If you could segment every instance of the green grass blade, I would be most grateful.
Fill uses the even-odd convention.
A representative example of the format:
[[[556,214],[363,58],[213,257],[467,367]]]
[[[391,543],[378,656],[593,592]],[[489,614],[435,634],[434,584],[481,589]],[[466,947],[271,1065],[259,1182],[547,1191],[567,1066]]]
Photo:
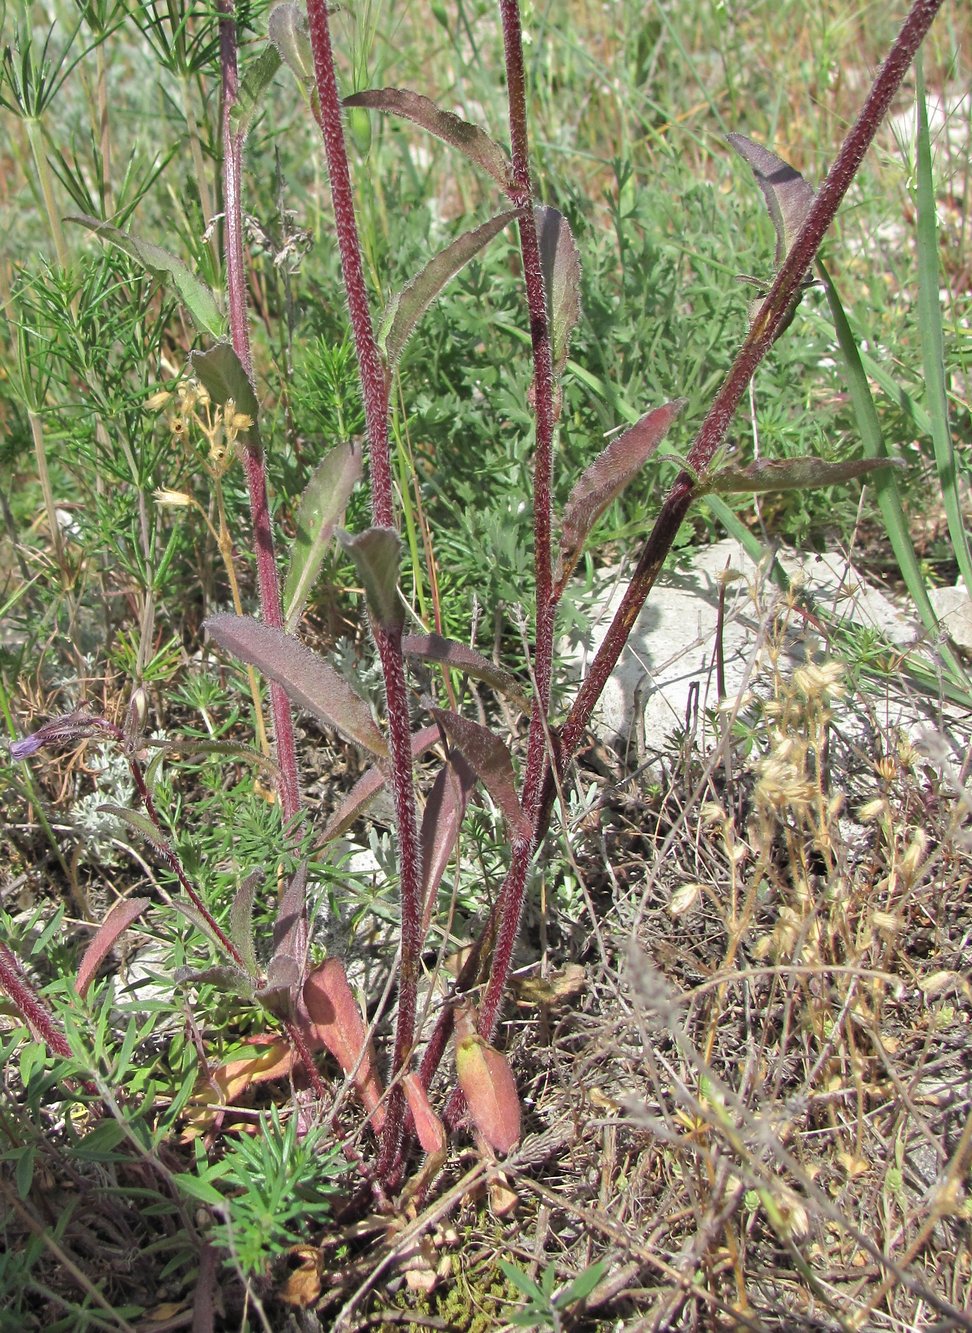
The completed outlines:
[[[823,281],[846,371],[848,388],[865,456],[871,458],[890,458],[883,436],[870,388],[847,317],[833,282],[822,261],[817,260],[818,268]],[[941,634],[940,624],[930,600],[910,536],[893,469],[878,475],[874,483],[876,497],[899,570],[923,624],[933,640],[937,642]],[[967,676],[958,658],[947,643],[943,642],[940,647],[941,657],[951,677],[960,687],[967,688]]]
[[[957,485],[955,455],[949,426],[942,319],[939,291],[939,248],[929,132],[921,52],[915,60],[917,117],[916,188],[918,280],[918,317],[926,397],[936,466],[953,552],[967,589],[972,593],[972,560]]]

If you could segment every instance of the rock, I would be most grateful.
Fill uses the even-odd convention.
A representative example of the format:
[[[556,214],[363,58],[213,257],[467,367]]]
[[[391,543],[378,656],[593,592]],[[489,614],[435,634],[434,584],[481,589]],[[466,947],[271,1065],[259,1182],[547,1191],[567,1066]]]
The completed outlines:
[[[719,707],[716,656],[720,587],[725,584],[725,612],[722,633],[726,697],[730,702],[753,683],[781,594],[736,541],[727,539],[693,553],[690,567],[666,570],[647,601],[594,716],[594,728],[607,743],[637,741],[639,752],[661,751],[678,731],[688,731],[704,751],[717,738],[705,712]],[[800,604],[817,606],[830,617],[872,632],[879,640],[903,651],[912,648],[920,637],[919,625],[837,553],[804,555],[780,551],[779,562],[800,589]],[[874,683],[872,698],[881,726],[901,727],[914,738],[941,714],[937,698],[924,699],[915,685],[898,673]],[[564,649],[577,677],[584,675],[607,630],[626,585],[613,570],[613,582],[591,613],[590,644]],[[806,659],[808,648],[816,655],[826,655],[826,644],[798,608],[790,612],[781,666],[793,668]],[[867,727],[866,711],[853,699],[846,707],[848,729],[859,736]]]
[[[966,653],[972,653],[972,600],[961,581],[957,586],[932,589],[929,594],[934,608],[950,638],[956,647]]]

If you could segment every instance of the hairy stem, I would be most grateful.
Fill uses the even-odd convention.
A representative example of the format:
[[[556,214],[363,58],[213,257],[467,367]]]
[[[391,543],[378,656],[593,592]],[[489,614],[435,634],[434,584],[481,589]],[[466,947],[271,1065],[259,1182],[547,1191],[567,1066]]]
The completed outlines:
[[[0,940],[0,987],[8,996],[34,1037],[43,1042],[53,1054],[63,1057],[70,1057],[70,1049],[53,1016],[35,992],[20,967],[18,960],[6,943]]]
[[[222,138],[223,144],[224,229],[230,327],[233,347],[251,383],[253,370],[247,321],[246,278],[243,242],[242,177],[243,134],[233,129],[230,113],[238,97],[238,79],[235,22],[233,16],[233,0],[218,0],[223,98]],[[261,611],[264,623],[275,628],[283,627],[282,601],[273,541],[263,448],[256,422],[246,433],[243,458],[250,505]],[[271,681],[269,691],[280,775],[280,798],[284,822],[289,822],[300,812],[301,803],[293,722],[289,699],[280,685]]]
[[[355,346],[366,419],[373,520],[378,527],[394,527],[393,493],[388,426],[388,382],[374,337],[360,245],[325,0],[308,0],[307,9],[320,111],[319,121],[325,148],[339,251]],[[394,804],[398,838],[402,932],[398,1014],[392,1069],[393,1078],[407,1065],[414,1043],[421,944],[422,884],[421,849],[418,835],[410,737],[411,728],[400,631],[372,623],[385,683]],[[404,1127],[405,1100],[399,1083],[390,1092],[378,1170],[381,1175],[393,1169]]]
[[[787,324],[805,276],[917,50],[943,0],[916,0],[873,84],[861,110],[824,181],[748,335],[706,415],[688,455],[689,466],[696,475],[703,475],[725,436],[736,409],[757,367]],[[694,496],[692,477],[685,471],[677,477],[643,549],[630,584],[565,723],[561,736],[564,763],[571,757],[624,646]]]

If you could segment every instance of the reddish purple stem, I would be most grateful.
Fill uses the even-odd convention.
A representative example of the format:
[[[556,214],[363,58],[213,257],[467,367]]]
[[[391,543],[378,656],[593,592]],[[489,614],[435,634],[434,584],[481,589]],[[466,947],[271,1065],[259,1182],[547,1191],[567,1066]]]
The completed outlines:
[[[360,247],[325,0],[307,0],[307,10],[320,110],[320,125],[325,148],[338,244],[363,396],[367,430],[373,522],[379,527],[394,527],[394,512],[388,424],[388,381],[375,342]],[[407,1065],[414,1043],[421,944],[422,862],[417,823],[412,765],[411,727],[400,631],[386,629],[373,620],[373,629],[385,682],[393,793],[398,839],[402,931],[397,1024],[393,1060],[393,1076]],[[394,1170],[404,1128],[405,1102],[400,1085],[395,1085],[389,1096],[378,1169],[381,1177]]]

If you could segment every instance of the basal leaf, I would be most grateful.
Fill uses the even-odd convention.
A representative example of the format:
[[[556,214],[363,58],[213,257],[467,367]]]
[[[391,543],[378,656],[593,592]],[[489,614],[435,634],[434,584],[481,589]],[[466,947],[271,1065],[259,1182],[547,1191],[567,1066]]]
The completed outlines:
[[[287,631],[292,633],[298,623],[309,593],[319,573],[327,548],[333,537],[336,524],[342,518],[348,499],[362,471],[362,452],[359,444],[352,441],[339,443],[328,453],[315,470],[302,495],[296,519],[296,531],[289,567],[284,584],[284,606]]]
[[[815,197],[815,191],[799,172],[771,151],[743,135],[732,133],[727,136],[728,142],[751,167],[764,198],[777,236],[775,263],[777,268],[781,265],[803,223]]]
[[[401,540],[395,529],[384,527],[372,527],[354,537],[338,529],[336,534],[341,544],[352,558],[365,588],[369,609],[376,622],[387,631],[400,630],[404,622],[404,607],[398,591],[398,580],[401,556]]]
[[[505,743],[485,727],[448,710],[434,708],[430,711],[442,727],[452,744],[461,751],[480,779],[508,822],[515,836],[528,839],[533,831],[517,796],[511,755]]]
[[[107,914],[84,953],[77,973],[76,988],[80,997],[84,998],[99,967],[121,934],[147,909],[152,900],[147,897],[132,897],[116,903]]]
[[[494,663],[467,645],[433,633],[421,635],[405,635],[402,641],[402,651],[406,657],[416,660],[438,663],[463,672],[475,679],[485,682],[506,695],[525,712],[529,710],[529,702],[520,684],[512,673]]]
[[[207,350],[190,352],[190,361],[194,372],[215,403],[221,406],[232,400],[238,412],[248,415],[255,424],[258,418],[259,406],[253,387],[232,345],[227,342],[221,342]]]
[[[505,211],[475,229],[465,232],[439,253],[399,292],[393,296],[382,317],[377,340],[390,367],[394,367],[418,321],[451,279],[503,229],[516,215],[514,211]]]
[[[475,1127],[496,1152],[507,1154],[520,1137],[521,1111],[515,1081],[507,1059],[472,1029],[471,1021],[457,1014],[455,1052],[457,1075]]]
[[[70,215],[65,219],[86,227],[136,260],[156,279],[173,286],[199,328],[216,338],[222,337],[226,330],[226,320],[211,289],[189,269],[183,261],[162,247],[135,237],[108,223],[89,215]]]
[[[704,490],[720,493],[750,493],[817,488],[842,483],[884,468],[900,465],[900,460],[882,459],[858,459],[839,462],[828,462],[812,456],[778,460],[757,460],[743,468],[725,467],[706,478]]]
[[[567,221],[557,209],[547,206],[540,206],[535,211],[551,330],[551,344],[554,376],[560,376],[567,360],[571,335],[580,315],[580,264],[578,250]]]
[[[441,140],[457,148],[476,165],[487,171],[505,191],[511,182],[511,168],[505,153],[482,129],[439,107],[429,98],[405,89],[385,88],[358,92],[344,99],[344,106],[364,106],[408,119],[424,128]]]
[[[566,581],[578,560],[593,526],[604,510],[621,492],[652,454],[687,401],[679,398],[648,413],[629,429],[613,439],[586,469],[573,488],[567,503],[563,520],[560,557],[562,565],[561,586]]]
[[[303,989],[303,1000],[311,1023],[310,1034],[313,1043],[326,1048],[335,1058],[346,1076],[350,1076],[376,1133],[381,1131],[385,1118],[384,1107],[380,1104],[383,1090],[377,1068],[374,1049],[367,1037],[367,1032],[360,1010],[349,985],[344,964],[338,957],[326,959],[309,975]]]
[[[446,1130],[440,1117],[433,1111],[426,1091],[417,1074],[412,1071],[403,1076],[402,1085],[413,1120],[416,1135],[422,1148],[427,1154],[444,1154],[447,1144]]]
[[[207,619],[203,626],[219,645],[282,686],[292,701],[314,715],[322,724],[335,730],[346,739],[383,759],[388,755],[387,746],[373,719],[368,705],[339,674],[320,657],[282,629],[272,628],[250,617],[222,614]]]

